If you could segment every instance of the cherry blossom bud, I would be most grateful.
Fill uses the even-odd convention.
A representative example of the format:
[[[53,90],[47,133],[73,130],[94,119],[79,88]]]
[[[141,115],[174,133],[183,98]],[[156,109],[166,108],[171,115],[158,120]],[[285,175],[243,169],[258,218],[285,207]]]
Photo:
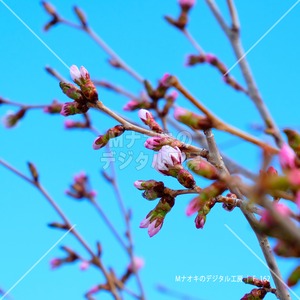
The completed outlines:
[[[60,114],[63,116],[67,116],[71,115],[80,114],[85,112],[87,112],[79,108],[81,106],[76,102],[67,102],[63,104]]]
[[[161,199],[154,209],[149,212],[145,219],[142,220],[139,227],[142,228],[148,228],[148,233],[150,237],[152,237],[159,232],[162,227],[166,214],[171,210],[174,205],[174,198],[168,195],[167,195],[162,198]]]
[[[199,130],[203,130],[208,129],[213,127],[212,122],[205,116],[200,116],[192,112],[180,107],[177,107],[174,112],[174,118],[178,121],[194,129]]]
[[[153,164],[152,164],[155,169],[159,172],[165,175],[168,175],[168,171],[177,165],[181,165],[185,159],[186,157],[185,153],[181,152],[179,148],[177,147],[172,147],[167,145],[162,147],[157,154],[154,155]]]
[[[201,204],[199,200],[199,197],[196,197],[192,199],[188,205],[186,209],[186,215],[189,216],[190,216],[195,213],[201,208]]]
[[[139,257],[135,257],[134,256],[133,261],[132,263],[131,261],[127,268],[129,272],[134,272],[134,268],[137,271],[141,269],[144,265],[145,264],[144,259],[143,259]]]
[[[264,210],[261,217],[260,222],[267,226],[272,226],[276,225],[276,221],[268,210]],[[286,217],[290,216],[291,214],[291,210],[285,205],[281,203],[274,202],[271,204],[275,207],[274,208],[281,216]]]
[[[15,126],[16,126],[19,121],[20,120],[24,117],[27,110],[23,108],[21,109],[15,113],[9,113],[5,116],[3,122],[4,120],[4,126],[7,128],[11,128]]]
[[[254,300],[264,299],[264,298],[267,293],[267,291],[263,288],[261,289],[254,289],[249,293],[245,294],[241,299],[242,300],[252,300],[256,299]]]
[[[60,113],[62,108],[63,104],[58,102],[57,100],[53,100],[53,103],[52,101],[51,105],[44,107],[43,111],[46,113],[53,114]]]
[[[140,109],[138,113],[139,118],[144,122],[144,124],[148,125],[150,129],[151,129],[156,132],[161,133],[163,132],[162,128],[159,125],[154,119],[154,118],[150,112],[148,110],[144,109]]]
[[[54,259],[50,260],[50,265],[51,269],[55,269],[61,265],[62,265],[63,261],[62,259],[56,258],[52,258]]]
[[[90,76],[88,72],[85,67],[81,66],[80,69],[79,71],[79,69],[76,65],[72,65],[70,68],[70,75],[72,79],[74,82],[79,84],[80,85],[84,83],[85,81],[90,79]]]
[[[281,149],[280,148],[279,156],[279,160],[280,164],[283,169],[291,169],[295,168],[296,164],[295,166],[296,155],[295,152],[291,149],[289,145],[285,144],[284,143]]]
[[[34,179],[35,182],[38,182],[38,176],[39,178],[38,172],[34,164],[30,162],[28,162],[28,166],[33,179]]]
[[[184,10],[188,10],[194,6],[196,1],[194,0],[179,0],[178,2],[182,9]]]
[[[98,136],[94,141],[93,145],[93,149],[96,150],[97,150],[103,147],[108,143],[110,139],[115,138],[123,134],[125,130],[125,127],[122,125],[118,125],[111,128],[103,135]]]
[[[300,266],[297,266],[290,275],[287,281],[288,286],[291,287],[296,285],[300,280]]]
[[[206,216],[201,214],[198,214],[195,219],[195,225],[197,229],[203,229],[206,221]]]
[[[133,111],[137,109],[147,109],[151,108],[152,104],[149,101],[145,100],[141,101],[135,100],[130,100],[128,103],[127,102],[123,108],[123,110],[128,111]]]
[[[177,144],[175,140],[174,142],[170,137],[166,136],[165,137],[159,136],[155,136],[157,137],[151,137],[147,139],[144,145],[147,149],[158,151],[159,150],[164,146],[167,145],[178,146],[182,143],[178,142]],[[176,144],[178,145],[173,145]]]
[[[80,103],[81,102],[83,101],[83,96],[80,90],[74,85],[70,83],[62,82],[59,83],[60,87],[64,94],[65,94],[70,98]]]
[[[198,158],[192,159],[187,162],[187,167],[195,173],[208,179],[217,179],[218,177],[218,173],[216,168],[211,164],[207,161],[199,157]]]
[[[74,6],[74,11],[79,19],[83,27],[86,28],[87,26],[87,21],[86,17],[84,13],[81,9],[76,6]]]
[[[88,128],[88,125],[86,123],[82,122],[75,121],[71,120],[66,120],[64,123],[64,127],[67,129],[82,128]]]
[[[206,62],[206,58],[207,59],[205,55],[201,54],[202,55],[189,55],[186,57],[185,66],[193,66],[199,63],[203,63]]]
[[[182,168],[182,169],[178,171],[177,178],[178,182],[182,185],[187,188],[194,188],[196,184],[196,183],[191,173],[188,171]]]
[[[137,189],[142,190],[157,189],[163,191],[164,189],[164,183],[162,181],[148,180],[146,181],[142,180],[138,180],[134,182],[134,185]]]

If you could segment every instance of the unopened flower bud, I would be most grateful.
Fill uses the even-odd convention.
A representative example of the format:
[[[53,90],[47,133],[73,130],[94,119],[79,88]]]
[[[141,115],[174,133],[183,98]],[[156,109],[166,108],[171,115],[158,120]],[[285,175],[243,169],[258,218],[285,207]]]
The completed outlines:
[[[163,146],[168,145],[173,146],[171,147],[181,146],[181,143],[178,141],[176,141],[167,136],[161,137],[163,136],[157,136],[155,137],[151,137],[147,139],[144,145],[147,149],[153,150],[156,151],[160,150]]]
[[[53,100],[53,102],[48,106],[44,107],[44,110],[43,110],[45,113],[54,114],[60,113],[62,108],[63,104],[58,102],[57,100]]]
[[[87,20],[85,14],[81,9],[76,6],[74,6],[74,11],[79,19],[83,27],[86,28],[87,26]]]
[[[137,189],[142,190],[156,189],[162,191],[164,190],[164,183],[160,181],[150,180],[145,181],[143,180],[138,180],[134,182],[134,185]]]
[[[46,11],[50,14],[50,15],[55,16],[57,15],[56,10],[53,5],[52,6],[49,2],[43,1],[41,3]]]
[[[279,156],[279,160],[280,164],[283,169],[291,169],[295,168],[296,164],[295,166],[296,155],[295,153],[289,145],[285,144],[284,143],[281,149],[280,148]]]
[[[178,182],[184,186],[184,187],[189,188],[194,188],[196,184],[196,183],[191,173],[188,171],[184,169],[180,169],[182,170],[179,170],[177,177]]]
[[[108,143],[110,139],[115,138],[123,134],[125,130],[125,127],[122,125],[118,125],[111,128],[103,135],[98,136],[94,141],[93,145],[93,149],[96,150],[97,150],[103,147]]]
[[[192,8],[195,4],[196,1],[194,0],[179,0],[178,2],[182,9],[184,10],[188,10]]]
[[[34,182],[38,182],[38,178],[39,176],[36,168],[34,164],[30,162],[28,162],[28,166],[31,173],[32,177],[34,181]]]
[[[10,128],[16,126],[19,121],[20,120],[24,117],[27,110],[25,108],[21,108],[20,110],[15,113],[8,113],[4,118],[4,123],[5,127]]]
[[[218,173],[216,168],[211,164],[207,161],[199,157],[198,158],[192,159],[187,162],[187,167],[195,173],[208,179],[217,179],[218,177]]]
[[[144,266],[145,262],[143,261],[145,260],[139,257],[133,257],[133,261],[131,262],[130,263],[127,268],[129,272],[134,272],[134,270],[138,271],[140,269]]]
[[[300,266],[297,266],[290,275],[287,281],[288,286],[291,287],[296,285],[300,280]]]
[[[161,133],[163,132],[162,128],[159,125],[154,119],[154,118],[150,112],[148,110],[144,109],[140,109],[138,113],[139,118],[144,122],[144,124],[148,125],[150,129],[156,132]]]
[[[203,130],[208,129],[213,127],[213,125],[209,118],[205,116],[200,116],[192,112],[180,107],[177,107],[174,112],[174,116],[176,120],[194,129],[199,130]]]
[[[266,226],[268,226],[268,227],[276,225],[276,220],[275,220],[269,210],[264,210],[261,217],[260,222]],[[291,215],[291,210],[285,205],[281,203],[273,202],[272,204],[277,212],[279,214],[283,217],[287,217]]]
[[[81,114],[85,112],[86,112],[84,108],[84,110],[80,108],[81,106],[76,102],[67,102],[63,104],[60,114],[64,116],[74,115],[77,114]]]
[[[199,63],[202,63],[206,62],[206,56],[202,54],[198,55],[188,55],[186,58],[185,66],[186,65],[187,66],[193,66]]]
[[[64,94],[65,94],[70,98],[80,103],[83,101],[83,96],[81,90],[79,89],[74,85],[73,84],[64,82],[60,82],[60,87]]]
[[[123,110],[128,111],[132,111],[138,109],[147,109],[151,108],[152,104],[148,101],[142,101],[134,100],[130,100],[128,103],[127,102],[123,108]]]

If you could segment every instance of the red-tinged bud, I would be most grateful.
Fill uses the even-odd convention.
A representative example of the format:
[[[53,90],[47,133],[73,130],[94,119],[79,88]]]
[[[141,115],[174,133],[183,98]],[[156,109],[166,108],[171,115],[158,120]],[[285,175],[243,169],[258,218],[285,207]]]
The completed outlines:
[[[197,229],[203,229],[206,221],[206,215],[201,214],[203,213],[198,213],[198,214],[195,219],[195,225]]]
[[[177,107],[174,112],[174,118],[178,121],[194,129],[199,130],[203,130],[208,129],[213,127],[213,125],[209,118],[205,116],[200,116],[192,112],[180,107]]]
[[[179,170],[177,177],[178,182],[182,185],[187,188],[194,188],[196,184],[196,183],[191,173],[184,169],[180,169],[182,170]]]
[[[67,116],[72,115],[85,113],[87,110],[85,109],[89,109],[87,107],[85,108],[76,102],[67,102],[63,104],[60,114],[63,116]]]
[[[199,197],[196,197],[192,199],[188,205],[186,209],[186,215],[189,216],[190,216],[200,210],[201,206],[201,202],[199,201]]]
[[[164,137],[158,136],[154,137],[151,137],[147,139],[144,145],[147,149],[153,150],[156,151],[160,150],[163,146],[169,145],[173,147],[178,147],[182,145],[183,144],[178,141],[175,141],[169,137],[167,136]]]
[[[142,220],[139,227],[142,228],[148,228],[148,233],[150,237],[151,237],[158,233],[162,227],[166,214],[171,210],[174,205],[175,199],[168,195],[161,198],[161,199],[153,210],[149,212],[145,219]]]
[[[157,189],[155,190],[163,192],[164,188],[164,183],[160,181],[150,180],[145,181],[141,180],[138,180],[134,182],[134,185],[137,189],[142,190]]]
[[[31,174],[34,181],[34,182],[38,182],[38,176],[39,178],[38,172],[34,164],[30,162],[28,162],[28,166]]]
[[[24,108],[21,109],[15,113],[8,113],[4,118],[4,124],[6,128],[11,128],[15,126],[16,126],[19,121],[20,120],[24,117],[27,110]]]
[[[139,109],[148,109],[152,107],[152,104],[148,101],[143,101],[133,100],[129,100],[131,101],[127,102],[123,108],[123,110],[128,111],[133,111]]]
[[[63,104],[58,102],[57,100],[53,100],[53,103],[52,101],[51,105],[44,107],[44,111],[45,113],[54,114],[60,113],[62,108]]]
[[[98,284],[97,286],[93,286],[95,287],[90,288],[86,294],[87,297],[88,295],[88,297],[95,294],[101,290],[101,288]]]
[[[278,172],[277,171],[274,167],[270,166],[267,170],[267,172],[266,170],[267,175],[272,176],[278,176]]]
[[[195,4],[196,1],[194,0],[178,0],[178,2],[179,4],[182,9],[183,10],[187,11],[191,9]]]
[[[278,240],[277,243],[273,249],[274,253],[279,256],[284,257],[291,257],[300,258],[300,249],[297,245],[293,243],[289,243],[281,240]]]
[[[227,73],[227,71],[228,71],[226,66],[213,54],[208,53],[207,55],[206,53],[206,61],[210,64],[216,67],[223,75]]]
[[[279,161],[282,168],[284,170],[294,169],[296,166],[295,162],[296,160],[296,155],[292,148],[288,145],[287,144],[283,144],[282,148],[280,149],[279,156]]]
[[[81,23],[81,24],[83,27],[84,28],[88,27],[87,26],[87,19],[85,14],[81,9],[76,6],[74,6],[74,11],[76,14]]]
[[[71,99],[75,100],[76,102],[81,103],[84,101],[84,98],[80,89],[79,89],[74,85],[70,83],[62,82],[59,83],[61,89],[63,92],[65,94]]]
[[[205,160],[199,157],[198,158],[192,159],[187,162],[187,165],[190,170],[199,175],[208,179],[217,179],[218,177],[218,173],[216,168],[211,164]]]
[[[103,147],[108,143],[110,139],[115,138],[123,134],[125,130],[125,127],[122,125],[118,125],[114,127],[109,129],[104,135],[101,135],[96,138],[93,143],[93,149],[96,150],[97,150]]]
[[[257,300],[264,299],[264,298],[267,293],[267,292],[264,288],[262,289],[254,289],[249,293],[245,294],[241,299],[242,300]]]
[[[232,193],[229,193],[225,196],[227,197],[227,201],[222,204],[222,207],[227,211],[231,212],[236,206],[236,201],[237,197],[236,195]]]
[[[55,269],[62,265],[63,264],[63,260],[58,258],[52,258],[54,259],[50,260],[50,267],[51,269]]]
[[[199,63],[203,63],[206,62],[206,56],[202,54],[200,55],[189,55],[186,57],[185,66],[193,66]]]
[[[299,159],[300,157],[300,134],[296,131],[289,129],[285,129],[284,132],[287,136],[288,140],[288,142],[290,146],[295,152],[297,155]]]
[[[156,132],[161,133],[163,132],[162,128],[159,125],[154,119],[154,118],[150,112],[145,109],[140,109],[138,113],[139,118],[144,122],[144,124],[148,125],[150,129]]]
[[[240,91],[246,92],[246,91],[237,81],[227,74],[228,75],[224,76],[223,77],[224,82],[228,84],[230,86],[234,88],[235,90]]]
[[[258,287],[269,288],[267,289],[271,288],[270,282],[266,280],[261,280],[257,278],[250,276],[248,277],[242,279],[242,280],[245,284],[249,284],[254,285]]]

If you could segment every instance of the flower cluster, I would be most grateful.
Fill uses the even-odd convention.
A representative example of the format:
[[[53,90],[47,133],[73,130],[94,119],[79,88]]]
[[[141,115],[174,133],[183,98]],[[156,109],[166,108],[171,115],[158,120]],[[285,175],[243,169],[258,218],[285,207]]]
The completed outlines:
[[[84,198],[92,200],[96,195],[95,191],[90,189],[89,187],[89,183],[87,175],[82,172],[74,176],[74,181],[72,185],[70,190],[66,190],[66,194],[75,199],[84,199]]]
[[[88,103],[95,103],[98,99],[98,94],[96,89],[93,83],[88,72],[82,65],[79,70],[78,67],[73,64],[70,68],[70,75],[72,79],[79,87],[78,89],[74,84],[64,82],[60,82],[60,86],[64,94],[65,94],[71,99],[75,101],[71,102],[68,102],[63,105],[61,112],[62,116],[67,116],[75,114],[83,113],[87,112],[89,108]]]

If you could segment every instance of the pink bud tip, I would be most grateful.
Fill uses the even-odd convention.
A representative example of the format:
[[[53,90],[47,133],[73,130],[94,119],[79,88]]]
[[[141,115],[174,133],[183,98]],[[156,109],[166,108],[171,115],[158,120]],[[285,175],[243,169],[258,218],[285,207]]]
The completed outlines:
[[[187,113],[187,110],[183,109],[185,108],[180,107],[176,107],[174,111],[174,117],[176,120],[180,120],[183,115],[184,117]]]
[[[156,227],[156,220],[155,220],[149,224],[148,229],[148,233],[150,237],[153,237],[155,235],[159,232],[161,228],[163,223],[162,223]]]
[[[148,110],[144,109],[140,109],[138,113],[139,118],[144,122],[146,122],[149,117],[152,116],[150,112]]]
[[[134,261],[130,263],[127,268],[128,268],[128,270],[132,272],[134,271],[133,269],[133,265],[134,265],[136,270],[137,270],[141,269],[144,265],[145,264],[144,259],[143,259],[139,257],[134,257],[133,260]]]
[[[145,181],[141,180],[138,180],[134,182],[134,185],[137,189],[142,190],[143,190],[142,183]]]
[[[291,169],[295,168],[295,163],[296,155],[295,153],[289,145],[285,143],[282,147],[279,153],[279,160],[280,164],[283,169]]]
[[[208,53],[206,55],[206,60],[208,63],[212,63],[217,60],[217,58],[214,54]]]
[[[88,261],[82,261],[79,268],[81,268],[79,269],[83,271],[89,268],[90,264]]]

